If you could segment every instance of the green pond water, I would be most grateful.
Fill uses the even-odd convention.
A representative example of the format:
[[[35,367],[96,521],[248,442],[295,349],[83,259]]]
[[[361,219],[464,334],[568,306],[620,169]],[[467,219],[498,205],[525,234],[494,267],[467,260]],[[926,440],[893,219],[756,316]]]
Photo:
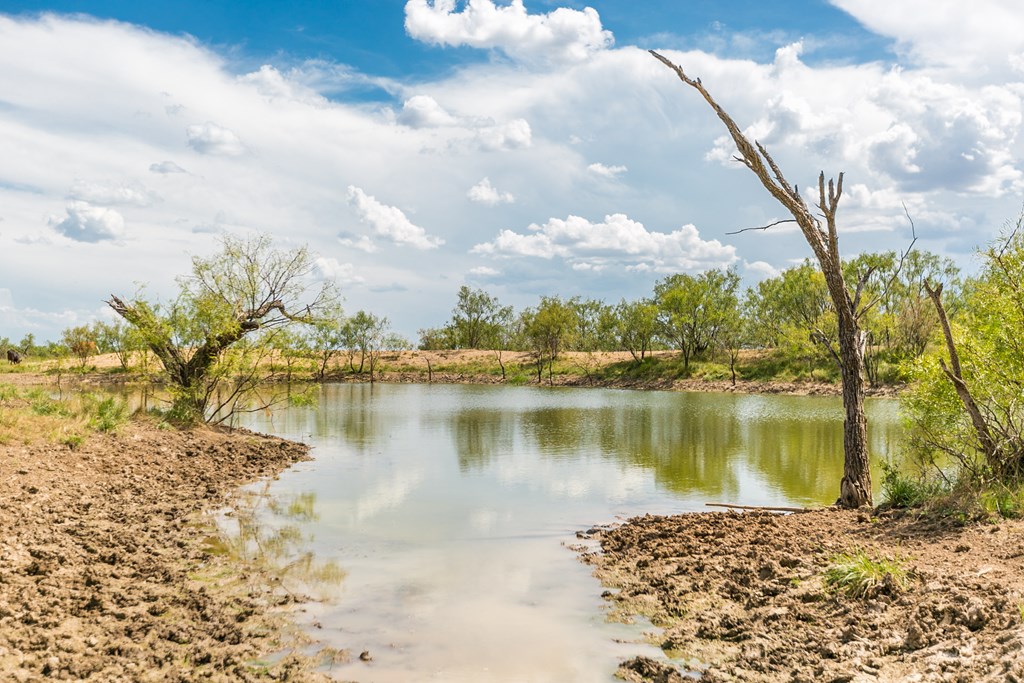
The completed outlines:
[[[834,398],[479,386],[323,385],[317,408],[297,408],[248,418],[245,426],[312,444],[314,461],[297,465],[261,488],[274,503],[257,512],[265,536],[285,536],[315,564],[342,569],[344,579],[317,587],[325,602],[308,605],[299,618],[323,644],[351,651],[354,660],[331,669],[340,678],[371,682],[610,682],[618,660],[637,654],[658,655],[655,649],[638,642],[645,626],[607,623],[599,584],[566,546],[577,543],[575,531],[645,513],[663,514],[704,509],[707,502],[786,506],[828,504],[836,500],[842,469],[842,406]],[[868,401],[870,445],[876,459],[896,452],[901,432],[895,401]],[[356,656],[366,649],[374,659],[364,663]]]

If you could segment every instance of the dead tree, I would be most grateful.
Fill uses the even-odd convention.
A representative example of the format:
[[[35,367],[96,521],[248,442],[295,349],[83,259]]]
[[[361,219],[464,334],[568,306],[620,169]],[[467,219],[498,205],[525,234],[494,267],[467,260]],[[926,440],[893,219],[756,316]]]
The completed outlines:
[[[823,274],[838,320],[838,357],[841,373],[844,410],[844,474],[841,481],[838,505],[852,509],[873,503],[864,404],[864,381],[862,370],[866,336],[860,328],[859,318],[871,305],[862,305],[861,298],[868,277],[861,277],[855,291],[851,293],[843,277],[842,262],[839,254],[836,213],[842,193],[843,173],[839,174],[837,182],[830,179],[826,185],[824,173],[819,173],[817,209],[824,219],[824,224],[814,215],[795,187],[789,183],[765,147],[756,141],[751,143],[730,116],[714,99],[698,79],[691,79],[682,68],[656,52],[651,51],[652,55],[675,73],[683,83],[697,90],[724,124],[735,143],[740,154],[734,158],[755,174],[763,186],[792,216],[812,250]]]
[[[983,415],[963,376],[960,358],[953,336],[948,317],[942,301],[943,284],[933,286],[927,280],[924,284],[927,293],[934,306],[937,313],[950,361],[949,367],[940,357],[940,367],[953,386],[957,395],[970,419],[977,436],[978,443],[987,463],[997,469],[1002,460],[1002,454],[988,422]]]

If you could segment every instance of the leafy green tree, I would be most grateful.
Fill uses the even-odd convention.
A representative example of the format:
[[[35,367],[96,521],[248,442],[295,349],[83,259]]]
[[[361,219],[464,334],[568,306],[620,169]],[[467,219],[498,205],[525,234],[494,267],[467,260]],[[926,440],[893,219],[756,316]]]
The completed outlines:
[[[65,348],[74,356],[79,360],[81,368],[85,368],[89,358],[97,354],[98,350],[95,332],[87,326],[84,325],[65,329],[62,333],[61,341]]]
[[[777,276],[763,280],[747,292],[744,305],[749,323],[748,332],[750,344],[775,349],[787,360],[806,364],[809,372],[813,374],[815,368],[836,358],[837,324],[824,277],[816,267],[806,260],[803,264],[787,269]]]
[[[275,367],[284,366],[285,382],[290,384],[297,369],[303,366],[303,360],[309,358],[312,349],[306,344],[306,336],[295,329],[286,329],[275,330],[272,335],[268,335],[266,340],[269,346],[273,351],[272,361]]]
[[[306,333],[303,340],[303,346],[307,349],[313,360],[313,373],[317,381],[323,382],[332,361],[345,346],[345,324],[341,307],[327,313],[306,328]]]
[[[497,328],[511,316],[511,307],[503,307],[495,297],[480,289],[472,289],[464,285],[459,290],[457,303],[452,312],[452,318],[449,324],[457,348],[468,349],[484,349],[492,346],[497,334]]]
[[[722,324],[716,339],[717,347],[726,353],[729,361],[732,386],[737,384],[737,365],[741,351],[750,346],[750,323],[740,307],[734,307],[728,314]]]
[[[854,273],[874,269],[865,288],[865,295],[878,299],[874,311],[873,342],[897,359],[910,359],[923,353],[929,340],[938,329],[938,318],[926,292],[925,283],[942,284],[948,301],[957,299],[960,282],[958,269],[951,260],[926,251],[912,250],[900,259],[895,252],[861,255],[849,263],[847,279],[852,282],[856,277]]]
[[[648,300],[640,300],[629,302],[624,299],[614,308],[615,328],[615,337],[619,348],[628,350],[636,363],[641,364],[651,350],[658,330],[658,307]]]
[[[765,347],[780,347],[786,327],[795,328],[808,337],[818,332],[818,336],[830,339],[834,338],[834,332],[823,323],[826,314],[831,308],[824,276],[808,260],[802,264],[788,269],[777,276],[763,280],[747,292],[745,306],[751,325],[751,332],[755,342]]]
[[[361,310],[346,320],[342,328],[342,334],[346,347],[360,354],[359,374],[367,369],[371,383],[375,381],[381,355],[385,351],[397,351],[411,347],[407,340],[391,332],[389,318],[380,316]],[[350,367],[354,367],[350,359]]]
[[[503,381],[507,379],[507,370],[504,360],[504,353],[509,350],[515,348],[522,338],[522,330],[511,306],[501,308],[498,314],[494,319],[494,324],[490,333],[490,339],[488,344],[494,353],[501,370]]]
[[[419,342],[417,346],[419,350],[431,351],[451,349],[455,348],[457,344],[454,331],[449,324],[442,327],[425,328],[418,330]]]
[[[144,347],[138,334],[134,333],[133,328],[120,321],[116,320],[110,323],[99,321],[95,322],[91,328],[100,353],[113,353],[117,358],[122,369],[126,371],[130,368],[133,355],[143,351]]]
[[[684,369],[688,369],[690,360],[699,356],[715,345],[722,327],[738,308],[737,290],[739,285],[739,277],[734,270],[713,269],[696,276],[681,274],[669,276],[656,283],[654,290],[654,300],[659,312],[659,325],[660,333],[667,343],[681,352],[684,360]]]
[[[575,328],[572,334],[572,351],[588,352],[610,350],[614,347],[614,337],[611,331],[611,308],[602,301],[591,299],[584,299],[578,296],[569,299],[567,303],[574,313]]]
[[[23,356],[38,355],[38,348],[35,343],[35,335],[31,333],[27,333],[19,343],[18,347]]]
[[[264,235],[245,239],[223,236],[221,252],[207,258],[193,257],[191,274],[178,279],[178,296],[167,306],[137,297],[128,301],[112,295],[107,304],[140,333],[142,339],[161,363],[172,394],[171,418],[185,423],[225,419],[224,407],[238,408],[259,384],[258,363],[267,342],[266,333],[292,325],[312,323],[337,301],[336,291],[328,282],[313,291],[309,284],[315,262],[305,247],[285,252],[273,248],[269,237]],[[231,386],[228,404],[216,395],[226,386]],[[233,381],[241,376],[246,382]]]
[[[542,381],[543,368],[547,365],[549,382],[553,383],[553,365],[560,353],[573,343],[573,335],[577,329],[576,313],[571,304],[556,296],[544,296],[536,308],[525,310],[522,315],[522,321],[525,339],[536,363],[538,376],[538,382]]]

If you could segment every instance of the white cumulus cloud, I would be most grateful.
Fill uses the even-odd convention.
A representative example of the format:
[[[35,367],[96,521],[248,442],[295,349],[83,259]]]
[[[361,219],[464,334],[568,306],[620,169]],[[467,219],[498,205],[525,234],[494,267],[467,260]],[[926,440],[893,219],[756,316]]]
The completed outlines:
[[[748,261],[744,260],[743,264],[745,271],[762,278],[771,278],[780,275],[781,270],[764,261]]]
[[[581,10],[559,8],[547,14],[529,14],[522,0],[513,0],[508,5],[498,6],[491,0],[469,0],[461,11],[456,11],[456,0],[409,0],[405,7],[405,27],[411,37],[427,43],[442,45],[497,49],[514,58],[528,62],[582,62],[596,52],[612,46],[614,40],[611,32],[604,30],[598,12],[590,7]]]
[[[694,225],[686,225],[669,233],[648,231],[642,224],[622,214],[605,216],[604,222],[594,223],[582,217],[571,215],[565,219],[552,218],[543,225],[531,224],[526,234],[503,229],[494,240],[474,246],[471,253],[508,257],[561,258],[577,270],[595,270],[616,264],[629,270],[663,272],[712,268],[730,265],[737,260],[734,246],[720,244],[719,240],[702,240]]]
[[[485,127],[480,128],[477,133],[477,140],[480,148],[486,151],[525,149],[532,145],[532,131],[529,123],[524,119],[516,119],[505,124]]]
[[[320,257],[316,259],[315,263],[316,269],[321,278],[335,281],[340,284],[360,284],[365,282],[365,278],[355,274],[353,263],[340,263],[337,259],[333,258]]]
[[[428,235],[424,229],[412,223],[399,208],[383,204],[356,186],[348,186],[348,200],[362,222],[369,224],[377,235],[390,239],[394,244],[411,246],[419,249],[434,249],[444,243],[443,239]]]
[[[238,135],[231,130],[210,122],[190,125],[186,128],[188,145],[201,154],[207,154],[221,156],[239,156],[245,152],[245,148]]]
[[[514,203],[515,197],[510,193],[500,191],[491,184],[489,178],[485,177],[467,192],[468,199],[473,202],[493,206],[503,203]]]
[[[629,170],[626,166],[620,165],[607,166],[599,162],[590,164],[587,168],[589,172],[602,177],[610,179],[614,179]]]
[[[104,241],[111,241],[121,239],[125,234],[125,221],[122,215],[114,209],[103,207],[93,206],[85,202],[76,201],[66,208],[67,215],[62,219],[51,219],[50,224],[56,231],[75,241],[94,243]]]
[[[373,253],[377,252],[377,246],[369,236],[365,235],[357,235],[347,232],[338,233],[338,242],[344,246],[356,249],[368,253]]]
[[[472,268],[468,271],[471,276],[479,278],[488,278],[500,275],[500,271],[494,268],[487,266],[477,266]]]
[[[1024,53],[1024,12],[1017,0],[937,0],[831,0],[832,3],[850,14],[872,31],[895,38],[902,49],[916,59],[929,64],[939,64],[964,72],[974,72],[979,74],[1011,68],[1014,59]]]
[[[397,119],[400,124],[415,128],[428,128],[453,126],[458,124],[458,120],[444,109],[439,103],[430,96],[422,95],[416,95],[404,101],[403,108]]]

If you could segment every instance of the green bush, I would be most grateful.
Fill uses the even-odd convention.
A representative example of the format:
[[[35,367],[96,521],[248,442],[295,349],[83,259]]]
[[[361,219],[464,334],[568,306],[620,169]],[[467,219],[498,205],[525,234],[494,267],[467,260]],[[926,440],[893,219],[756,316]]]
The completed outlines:
[[[949,492],[949,486],[943,481],[935,477],[930,477],[923,473],[913,476],[907,474],[899,469],[897,465],[890,461],[884,461],[882,465],[883,475],[881,483],[882,492],[886,502],[892,508],[911,508],[920,506],[931,500],[943,495]]]
[[[54,399],[45,391],[41,389],[33,389],[28,392],[25,397],[28,401],[32,412],[41,416],[56,416],[65,417],[70,416],[71,412],[66,403]]]
[[[129,419],[129,410],[126,402],[115,397],[108,397],[97,402],[94,397],[86,396],[84,408],[88,416],[89,426],[101,432],[115,431]]]

